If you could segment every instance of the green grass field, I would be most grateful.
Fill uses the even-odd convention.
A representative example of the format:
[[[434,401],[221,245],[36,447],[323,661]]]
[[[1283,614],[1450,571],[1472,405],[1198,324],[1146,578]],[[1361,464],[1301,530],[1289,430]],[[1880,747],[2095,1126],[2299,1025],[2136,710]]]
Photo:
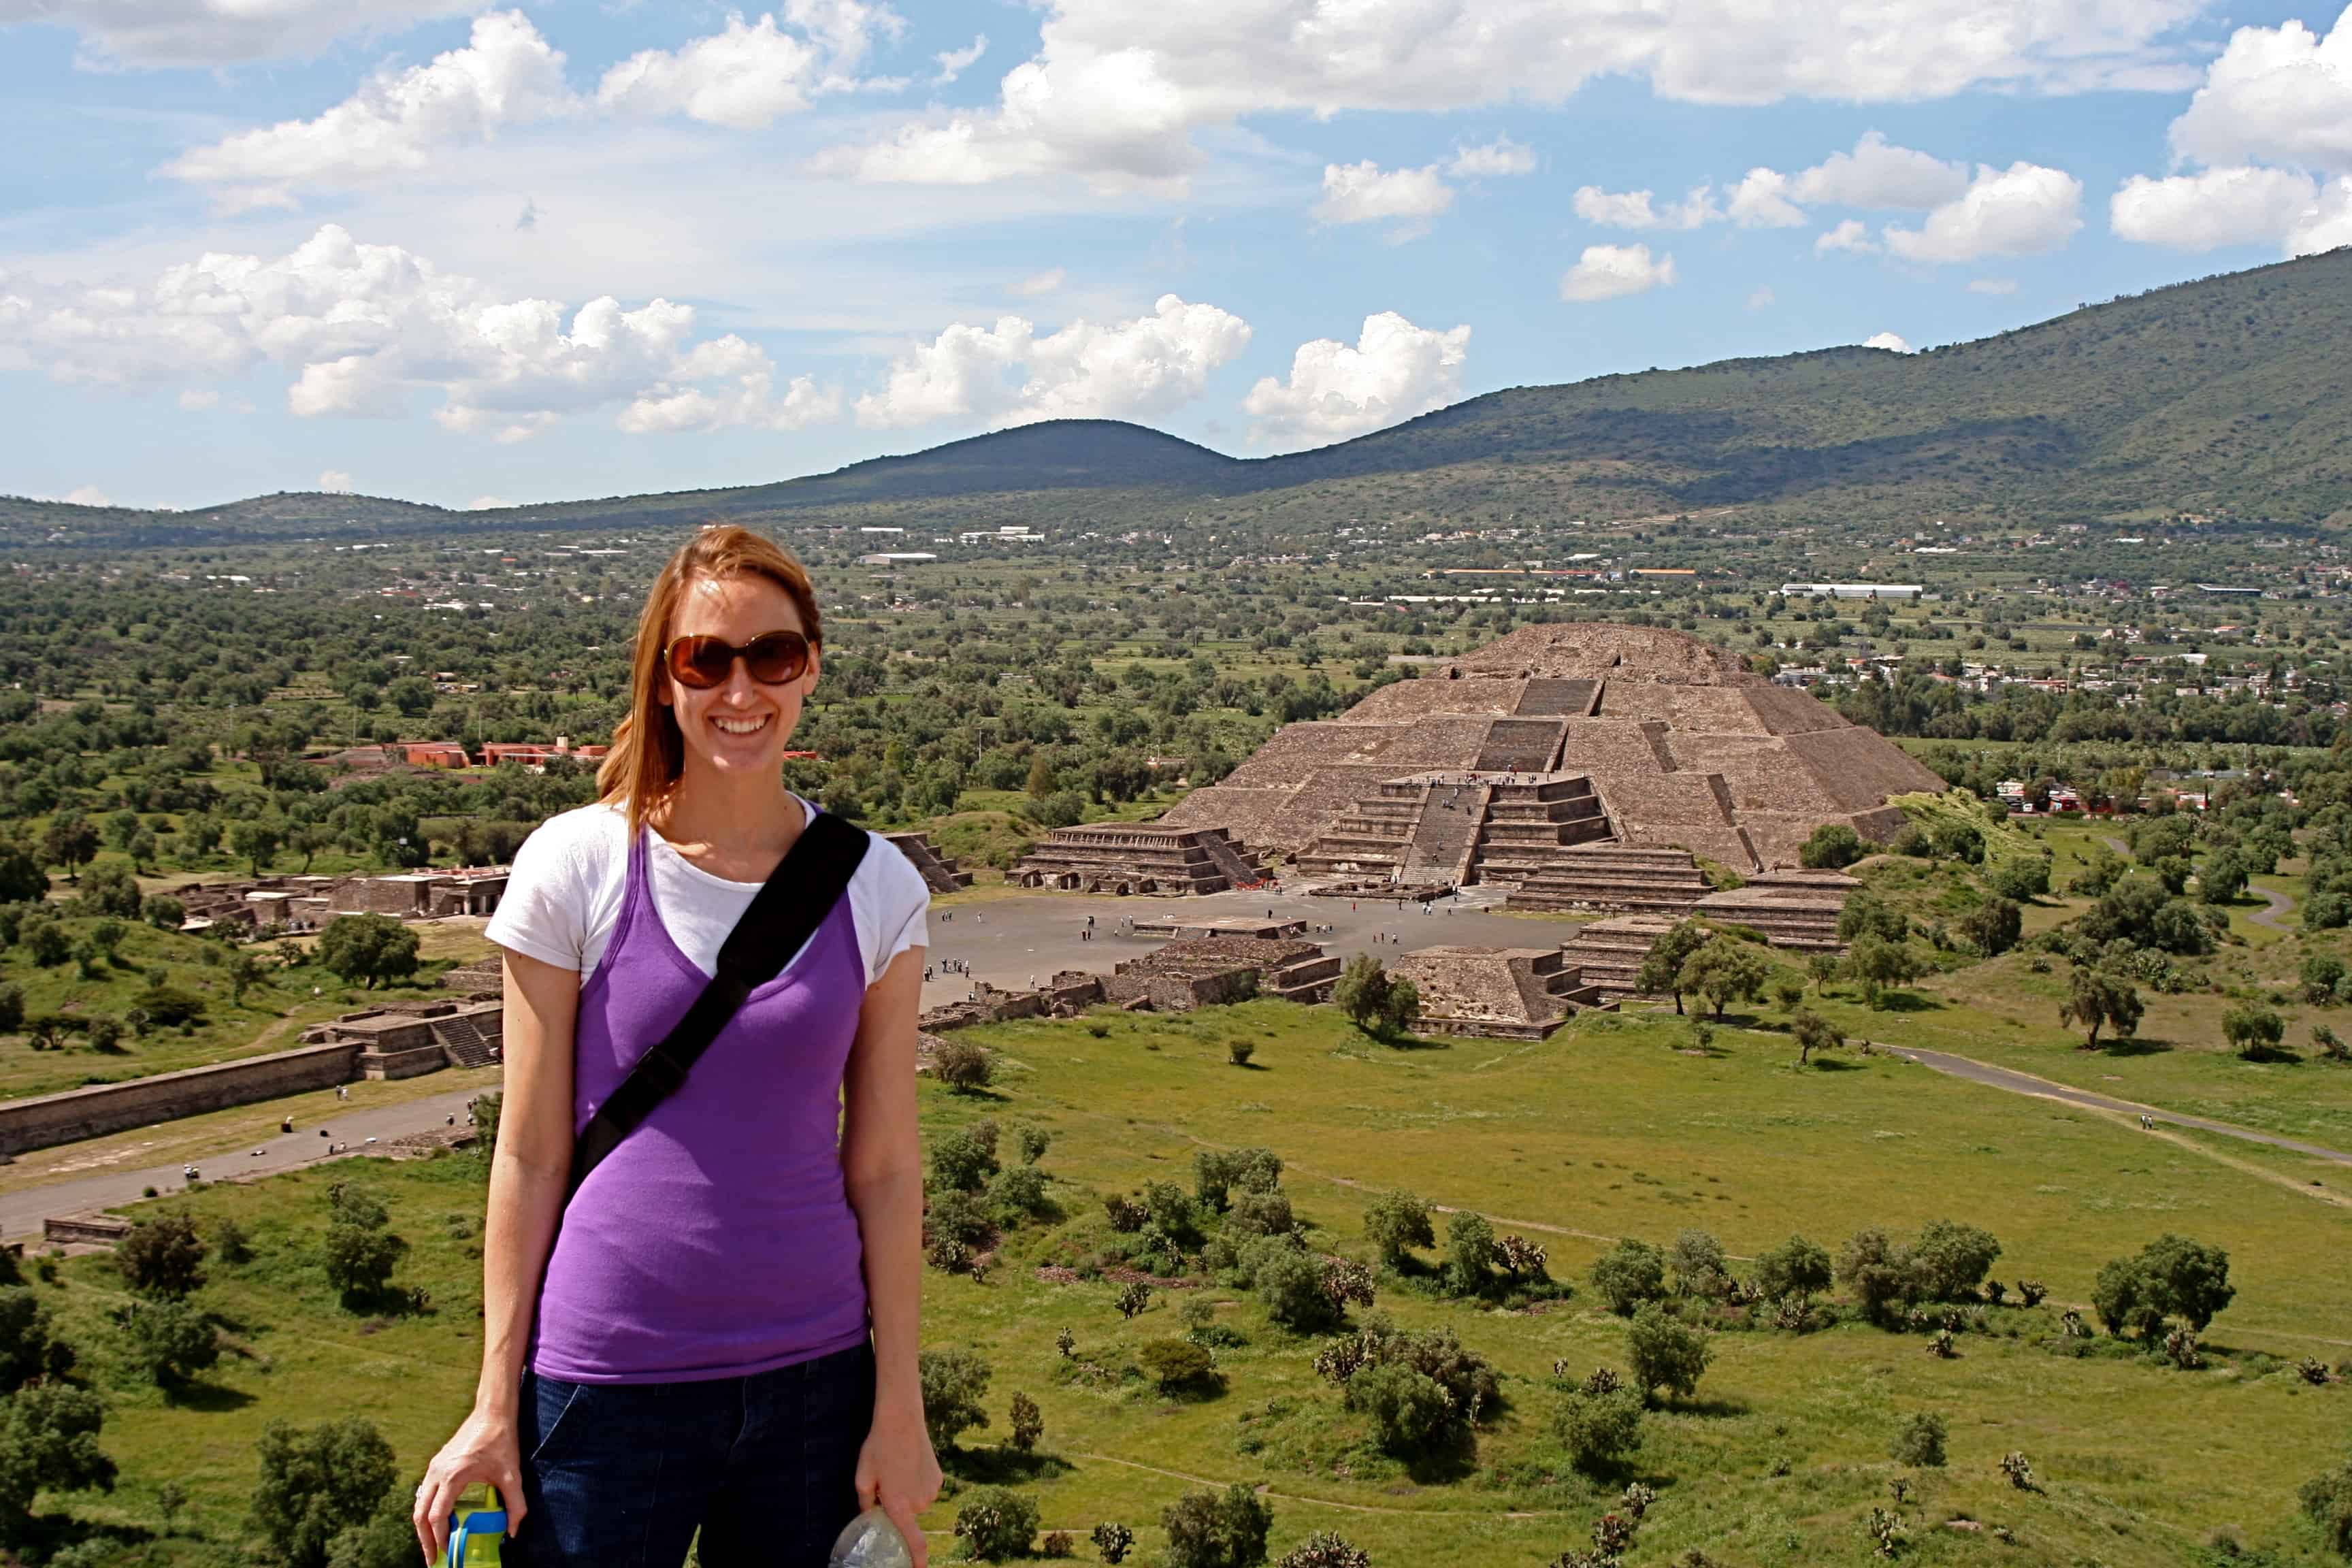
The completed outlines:
[[[1265,1001],[1181,1017],[1133,1016],[1000,1026],[977,1034],[1000,1054],[996,1089],[973,1099],[924,1087],[926,1129],[935,1133],[986,1115],[1045,1126],[1062,1226],[1018,1233],[983,1283],[929,1274],[926,1341],[980,1349],[994,1367],[991,1426],[949,1464],[963,1480],[1011,1475],[1033,1489],[1048,1529],[1124,1519],[1157,1562],[1159,1510],[1197,1480],[1263,1485],[1276,1510],[1276,1555],[1317,1528],[1343,1531],[1387,1568],[1534,1567],[1577,1545],[1625,1478],[1660,1492],[1629,1563],[1666,1564],[1694,1547],[1722,1565],[1866,1563],[1861,1518],[1889,1500],[1887,1442],[1910,1412],[1938,1411],[1951,1424],[1950,1467],[1917,1475],[1906,1557],[1926,1563],[2182,1564],[2224,1530],[2283,1564],[2322,1562],[2292,1502],[2295,1484],[2336,1457],[2352,1419],[2352,1386],[2305,1387],[2279,1359],[2352,1351],[2352,1261],[2344,1211],[2181,1143],[1875,1057],[1801,1071],[1783,1035],[1724,1028],[1703,1056],[1671,1017],[1591,1016],[1541,1045],[1482,1041],[1399,1050],[1361,1037],[1336,1014]],[[70,1260],[50,1297],[114,1405],[105,1441],[125,1469],[117,1495],[48,1500],[87,1520],[153,1528],[155,1488],[177,1478],[197,1502],[153,1563],[236,1563],[251,1443],[266,1420],[362,1414],[380,1423],[413,1472],[465,1410],[478,1352],[478,1184],[467,1158],[307,1172],[180,1199],[202,1218],[234,1214],[254,1233],[257,1256],[200,1294],[243,1349],[176,1404],[123,1370],[106,1313],[121,1289],[105,1257]],[[1171,1290],[1124,1322],[1107,1282],[1055,1283],[1034,1268],[1101,1234],[1099,1195],[1162,1179],[1188,1185],[1198,1149],[1268,1145],[1318,1247],[1364,1255],[1359,1216],[1370,1193],[1401,1184],[1538,1240],[1577,1295],[1534,1311],[1498,1311],[1384,1279],[1379,1307],[1409,1326],[1445,1323],[1503,1371],[1507,1405],[1479,1433],[1475,1465],[1453,1479],[1415,1473],[1381,1452],[1309,1364],[1318,1342],[1276,1329],[1248,1293],[1207,1286],[1244,1345],[1220,1351],[1221,1394],[1172,1401],[1117,1373],[1144,1341],[1181,1332]],[[1550,1368],[1624,1364],[1624,1331],[1580,1282],[1607,1238],[1706,1228],[1750,1258],[1798,1230],[1832,1247],[1867,1223],[1905,1229],[1942,1215],[1987,1226],[2003,1244],[1995,1277],[2044,1280],[2053,1300],[2040,1310],[1995,1310],[1950,1362],[1924,1354],[1925,1340],[1848,1323],[1811,1334],[1725,1332],[1695,1402],[1655,1415],[1627,1473],[1602,1486],[1570,1470],[1549,1431]],[[2214,1365],[2187,1373],[2107,1346],[2080,1360],[2053,1352],[2057,1306],[2084,1301],[2099,1264],[2170,1229],[2228,1247],[2239,1298],[2206,1334]],[[429,1313],[370,1321],[342,1311],[318,1272],[326,1183],[342,1177],[375,1187],[414,1247],[399,1278],[431,1290]],[[1032,1394],[1045,1414],[1040,1461],[995,1449],[1013,1391]],[[1054,1348],[1063,1328],[1111,1378],[1089,1384]],[[1996,1462],[2022,1449],[2042,1490],[2011,1489]],[[1257,1046],[1251,1068],[1228,1065],[1232,1039]],[[926,1523],[950,1528],[950,1499]]]

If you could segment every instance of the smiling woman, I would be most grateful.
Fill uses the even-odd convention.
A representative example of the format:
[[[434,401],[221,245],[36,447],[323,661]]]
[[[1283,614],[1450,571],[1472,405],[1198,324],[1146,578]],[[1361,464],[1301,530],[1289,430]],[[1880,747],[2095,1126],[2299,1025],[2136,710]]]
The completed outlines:
[[[485,1359],[474,1411],[430,1466],[414,1513],[428,1558],[438,1550],[452,1501],[470,1483],[493,1482],[509,1500],[516,1564],[677,1567],[696,1535],[708,1567],[816,1560],[861,1505],[886,1510],[923,1562],[915,1515],[936,1497],[940,1474],[926,1434],[916,1366],[921,1192],[914,1096],[915,1029],[928,894],[919,876],[887,843],[829,821],[782,784],[781,760],[822,668],[815,592],[797,561],[759,534],[706,527],[668,562],[650,592],[637,632],[631,710],[600,773],[598,804],[552,818],[522,847],[490,937],[507,950],[506,1100],[494,1159],[485,1244]],[[613,1110],[642,1088],[646,1057],[668,1058],[689,1015],[725,1019],[635,1129],[612,1138]],[[811,933],[766,983],[735,979],[766,931],[793,924]],[[804,871],[846,837],[841,884]]]

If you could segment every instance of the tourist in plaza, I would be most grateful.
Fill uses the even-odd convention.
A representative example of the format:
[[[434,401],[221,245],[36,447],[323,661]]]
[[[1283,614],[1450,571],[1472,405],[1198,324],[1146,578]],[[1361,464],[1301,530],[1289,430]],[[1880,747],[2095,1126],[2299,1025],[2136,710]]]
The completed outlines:
[[[550,819],[522,847],[488,934],[506,951],[505,1095],[490,1179],[484,1247],[484,1356],[473,1411],[429,1464],[412,1517],[427,1561],[437,1560],[458,1495],[477,1482],[497,1485],[510,1514],[504,1561],[520,1568],[679,1568],[697,1532],[702,1568],[823,1563],[835,1535],[865,1506],[883,1509],[925,1563],[917,1515],[937,1497],[942,1476],[926,1432],[918,1367],[922,1189],[916,1110],[916,1038],[929,894],[919,872],[888,843],[842,825],[783,786],[782,757],[821,671],[818,598],[800,563],[767,539],[730,525],[700,530],[652,583],[636,633],[630,710],[598,773],[599,802]],[[677,1032],[708,1047],[614,1142],[613,1108],[653,1080],[630,1070]],[[780,865],[785,868],[756,925],[737,927]],[[761,931],[793,932],[760,962]],[[792,906],[802,880],[824,891]]]

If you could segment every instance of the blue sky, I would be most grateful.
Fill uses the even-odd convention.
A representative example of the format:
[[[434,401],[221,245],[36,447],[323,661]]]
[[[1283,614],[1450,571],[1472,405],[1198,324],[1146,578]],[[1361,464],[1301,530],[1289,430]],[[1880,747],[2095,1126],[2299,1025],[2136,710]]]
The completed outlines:
[[[1322,445],[1493,388],[1874,340],[1898,350],[1987,335],[2120,293],[2352,242],[2352,13],[2158,0],[1891,0],[1872,8],[1596,0],[1076,0],[970,5],[786,0],[775,11],[569,2],[478,10],[426,0],[0,0],[0,491],[184,508],[272,489],[348,489],[459,506],[771,480],[1044,416],[1129,417],[1245,456]]]

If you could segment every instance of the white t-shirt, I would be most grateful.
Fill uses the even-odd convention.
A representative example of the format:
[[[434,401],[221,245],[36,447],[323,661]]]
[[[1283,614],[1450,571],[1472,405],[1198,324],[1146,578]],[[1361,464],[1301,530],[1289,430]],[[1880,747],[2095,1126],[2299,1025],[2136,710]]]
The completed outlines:
[[[615,804],[599,803],[551,817],[530,835],[517,853],[505,894],[486,931],[492,942],[548,963],[589,976],[604,955],[625,900],[628,856],[626,813]],[[653,901],[664,927],[683,954],[706,974],[714,972],[719,952],[761,885],[721,879],[695,866],[649,826],[646,861]],[[927,945],[926,920],[929,893],[921,875],[896,847],[877,835],[848,887],[848,900],[869,986],[907,948]],[[813,819],[817,808],[802,802]]]

